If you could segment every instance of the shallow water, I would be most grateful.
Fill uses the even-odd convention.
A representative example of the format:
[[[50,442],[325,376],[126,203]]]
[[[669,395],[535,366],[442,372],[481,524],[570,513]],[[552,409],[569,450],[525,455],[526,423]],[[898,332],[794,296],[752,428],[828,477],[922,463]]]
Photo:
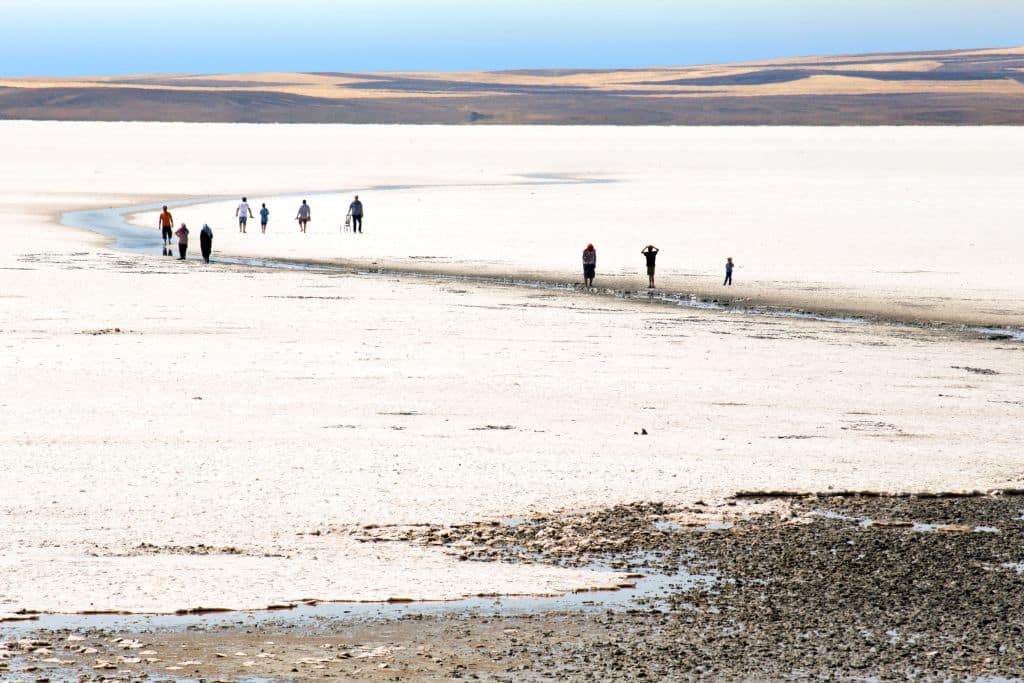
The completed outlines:
[[[670,575],[655,574],[636,579],[634,586],[611,591],[583,591],[552,597],[481,597],[462,600],[397,603],[358,603],[348,602],[309,604],[299,604],[290,609],[181,615],[75,615],[45,614],[32,621],[21,621],[2,624],[5,635],[17,638],[38,630],[55,630],[86,631],[92,629],[132,632],[163,630],[175,631],[212,629],[224,625],[245,626],[258,624],[283,623],[310,628],[326,622],[347,622],[380,619],[391,620],[415,615],[438,616],[449,614],[508,615],[598,609],[623,609],[633,606],[639,598],[655,598],[670,591],[716,581],[716,577],[682,570]],[[591,569],[607,570],[598,564]]]

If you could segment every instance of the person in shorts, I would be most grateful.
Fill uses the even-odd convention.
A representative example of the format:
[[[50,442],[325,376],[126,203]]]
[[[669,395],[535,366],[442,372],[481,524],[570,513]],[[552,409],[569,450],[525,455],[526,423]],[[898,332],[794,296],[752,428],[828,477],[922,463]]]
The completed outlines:
[[[648,245],[640,252],[645,256],[647,269],[647,273],[649,278],[649,284],[648,288],[655,288],[654,278],[656,257],[660,250],[652,245]]]
[[[264,203],[263,203],[259,212],[260,216],[261,226],[261,233],[265,233],[267,226],[269,218],[269,211]]]
[[[236,209],[236,215],[239,221],[239,228],[241,233],[246,233],[247,219],[254,216],[247,202],[247,198],[243,197],[241,202]]]
[[[311,210],[306,200],[304,199],[298,210],[296,218],[299,223],[301,232],[306,234],[308,223],[311,219]]]
[[[596,251],[593,244],[588,244],[582,254],[583,275],[584,279],[584,286],[592,288],[596,270]]]
[[[159,216],[158,225],[161,231],[164,247],[168,247],[172,244],[173,236],[173,219],[172,215],[168,210],[167,206],[162,206],[162,212]]]

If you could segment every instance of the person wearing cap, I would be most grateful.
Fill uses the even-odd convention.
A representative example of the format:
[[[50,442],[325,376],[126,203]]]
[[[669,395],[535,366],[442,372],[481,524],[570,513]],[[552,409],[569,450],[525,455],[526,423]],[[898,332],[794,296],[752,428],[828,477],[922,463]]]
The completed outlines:
[[[648,245],[640,252],[645,256],[647,269],[647,273],[649,278],[649,284],[648,288],[655,288],[654,279],[656,257],[660,250],[652,245]]]
[[[352,233],[362,233],[363,204],[359,199],[358,195],[356,195],[353,202],[350,205],[349,210],[347,215],[351,217]]]
[[[588,244],[586,248],[583,250],[582,257],[584,284],[585,287],[593,287],[593,283],[596,269],[596,251],[593,244]]]
[[[202,255],[205,262],[209,263],[212,250],[213,231],[208,224],[204,224],[200,234],[200,243]]]

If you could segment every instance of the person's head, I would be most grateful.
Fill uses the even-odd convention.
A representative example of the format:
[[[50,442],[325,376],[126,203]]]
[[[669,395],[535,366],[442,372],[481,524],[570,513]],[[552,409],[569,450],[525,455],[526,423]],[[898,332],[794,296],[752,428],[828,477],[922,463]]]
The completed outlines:
[[[358,201],[359,200],[359,196],[357,195],[355,195],[355,201]]]
[[[165,212],[167,212],[168,208],[166,205],[162,207],[162,210]]]
[[[302,201],[303,206],[304,205],[308,203],[307,202],[304,198]]]
[[[203,229],[209,229],[209,228],[208,224],[204,223],[203,225]]]
[[[264,202],[262,205],[261,203],[262,208],[266,208],[266,206]]]
[[[733,257],[727,257],[727,262],[730,262],[731,263],[733,259],[731,258]]]
[[[186,225],[184,222],[179,226],[183,229],[187,229]]]
[[[587,251],[593,251],[594,249],[594,248],[593,244],[588,244],[586,248]]]
[[[242,200],[244,202],[248,201],[247,200],[247,197],[244,197],[243,195]]]
[[[645,251],[652,251],[654,248],[654,246],[650,244],[645,247]]]

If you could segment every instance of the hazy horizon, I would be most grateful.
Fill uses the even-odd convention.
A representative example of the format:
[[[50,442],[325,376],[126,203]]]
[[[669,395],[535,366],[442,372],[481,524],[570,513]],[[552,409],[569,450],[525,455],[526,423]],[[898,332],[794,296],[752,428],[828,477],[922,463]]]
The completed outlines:
[[[95,0],[87,14],[72,0],[38,0],[29,6],[2,0],[6,20],[0,30],[1,76],[95,76],[140,73],[243,73],[269,71],[442,71],[564,68],[595,69],[723,63],[803,56],[1002,47],[1024,45],[1024,4],[1008,0],[901,0],[898,4],[881,0],[699,0],[636,0],[627,7],[611,0],[494,0],[483,5],[456,0],[440,0],[428,5],[410,0],[299,0],[285,5],[267,0],[212,2],[155,0],[143,6],[124,0]]]

